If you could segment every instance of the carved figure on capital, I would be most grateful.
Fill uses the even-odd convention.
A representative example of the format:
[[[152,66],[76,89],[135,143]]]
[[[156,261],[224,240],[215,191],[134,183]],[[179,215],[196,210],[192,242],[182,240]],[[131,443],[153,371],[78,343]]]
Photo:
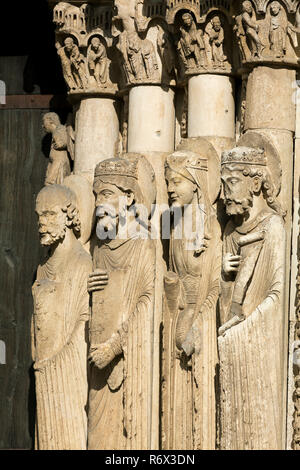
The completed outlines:
[[[252,4],[249,0],[247,0],[242,3],[242,11],[240,19],[238,21],[239,25],[239,29],[242,27],[244,31],[244,34],[248,42],[250,51],[252,55],[252,59],[255,58],[261,58],[261,56],[264,46],[258,34],[260,29],[255,17],[255,11]],[[242,41],[243,35],[240,30],[241,43],[243,50],[243,54],[245,54],[244,48],[245,46],[244,42]]]
[[[66,82],[70,90],[83,89],[88,85],[87,73],[86,66],[85,58],[80,52],[78,45],[74,43],[74,39],[71,37],[67,37],[64,41],[62,46],[57,42],[57,51],[61,61],[63,73]]]
[[[270,49],[273,53],[276,58],[282,58],[286,55],[287,49],[287,21],[283,14],[282,7],[278,1],[273,1],[270,5],[270,26],[269,33]]]
[[[186,70],[187,71],[194,69],[203,68],[207,68],[207,58],[203,31],[197,28],[195,21],[190,13],[184,13],[182,16],[182,24],[180,28],[180,37],[177,46],[180,56]]]
[[[224,33],[224,29],[222,25],[220,17],[216,15],[209,21],[205,29],[205,32],[208,39],[208,43],[210,50],[211,58],[213,63],[213,67],[216,68],[222,69],[226,68],[227,57],[224,53],[224,40],[225,38]]]
[[[91,41],[87,51],[87,60],[90,74],[94,79],[96,83],[100,88],[106,85],[108,81],[109,63],[108,59],[105,45],[101,41],[99,37],[96,36],[91,39]]]

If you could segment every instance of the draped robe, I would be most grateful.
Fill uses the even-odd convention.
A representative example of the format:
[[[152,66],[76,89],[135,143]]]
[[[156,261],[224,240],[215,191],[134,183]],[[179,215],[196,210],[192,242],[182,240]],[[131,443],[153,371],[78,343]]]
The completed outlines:
[[[221,325],[230,320],[230,305],[236,299],[242,299],[242,307],[245,320],[226,331],[224,336],[219,336],[218,340],[220,363],[221,397],[220,410],[221,416],[220,447],[227,450],[280,449],[282,444],[282,396],[283,388],[282,378],[283,358],[283,301],[284,279],[285,229],[282,217],[270,211],[263,211],[254,222],[242,228],[236,227],[230,220],[225,231],[223,252],[241,256],[242,260],[237,275],[223,275],[221,290]],[[251,242],[240,248],[241,239],[245,236],[253,237]]]
[[[180,450],[203,449],[207,450],[215,448],[216,436],[215,416],[216,410],[215,387],[217,360],[217,339],[216,322],[221,256],[221,244],[219,227],[216,217],[212,216],[210,238],[207,249],[197,256],[194,251],[186,249],[186,239],[174,240],[174,232],[171,233],[170,254],[170,269],[179,276],[179,280],[180,302],[194,310],[192,326],[194,334],[195,350],[191,360],[187,361],[186,356],[176,348],[175,338],[178,319],[180,311],[170,312],[165,301],[164,310],[164,331],[165,343],[164,348],[167,352],[164,357],[163,414],[163,448]]]
[[[115,286],[116,296],[124,295],[122,311],[119,312],[121,326],[115,333],[119,335],[122,346],[123,354],[117,357],[103,370],[98,369],[95,365],[91,365],[89,401],[88,436],[88,449],[130,450],[150,449],[151,429],[151,407],[153,340],[153,304],[154,298],[155,256],[152,241],[139,238],[132,238],[125,240],[112,240],[95,248],[94,257],[94,268],[106,270],[108,274],[114,270],[124,270],[124,293],[120,292],[119,285]]]
[[[89,315],[89,295],[87,291],[87,280],[92,268],[92,261],[90,256],[82,247],[79,241],[76,241],[76,248],[57,264],[51,258],[38,267],[37,278],[33,286],[33,293],[35,308],[32,324],[32,353],[34,361],[37,407],[36,430],[36,440],[35,447],[39,450],[86,450],[87,430],[87,416],[86,411],[88,391],[87,386],[87,341],[86,328]]]

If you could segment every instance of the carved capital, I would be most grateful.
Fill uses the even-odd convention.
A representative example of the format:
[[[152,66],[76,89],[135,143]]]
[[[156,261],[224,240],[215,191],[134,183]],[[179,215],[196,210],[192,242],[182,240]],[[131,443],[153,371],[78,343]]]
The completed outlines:
[[[279,64],[298,67],[297,47],[298,49],[298,39],[300,31],[300,13],[298,3],[292,0],[285,0],[281,2],[274,0],[269,1],[265,0],[247,0],[245,1],[240,1],[238,14],[234,17],[235,23],[234,28],[240,52],[240,57],[241,61],[244,66],[251,66],[259,64]]]
[[[63,73],[66,82],[69,89],[70,94],[86,93],[99,94],[116,94],[117,88],[111,57],[112,38],[111,34],[112,4],[98,5],[83,3],[77,6],[64,2],[60,2],[54,7],[53,14],[53,21],[56,27],[56,48],[61,61]]]
[[[165,20],[165,7],[164,2],[153,0],[115,0],[115,14],[113,18],[113,30],[123,72],[124,86],[128,86],[144,84],[154,84],[175,85],[176,75],[175,50],[172,38]]]

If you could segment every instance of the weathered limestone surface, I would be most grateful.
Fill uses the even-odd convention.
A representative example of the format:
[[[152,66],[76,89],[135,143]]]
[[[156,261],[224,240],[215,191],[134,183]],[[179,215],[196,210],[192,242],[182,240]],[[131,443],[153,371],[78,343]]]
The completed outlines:
[[[33,260],[24,270],[22,285],[32,281],[29,269],[39,265],[33,288],[32,350],[36,382],[36,449],[89,449],[238,450],[299,448],[299,249],[299,123],[298,84],[300,48],[300,3],[296,0],[195,1],[191,0],[97,0],[86,2],[49,2],[53,8],[56,52],[72,112],[62,120],[53,112],[38,116],[49,136],[50,149],[42,173],[45,185],[36,200],[41,243],[51,248],[45,261],[38,260],[38,240],[34,239]],[[24,244],[12,235],[11,208],[2,218],[8,226],[2,257],[9,268],[3,287],[17,290],[16,255],[8,241],[21,248],[20,257],[24,257]],[[0,330],[13,346],[20,316],[17,307],[15,319],[3,314]],[[4,149],[4,181],[12,180],[16,159],[11,164]],[[31,171],[32,154],[21,161],[26,176]],[[19,397],[15,365],[11,380]],[[28,350],[28,337],[21,348]],[[7,355],[16,353],[10,345]]]

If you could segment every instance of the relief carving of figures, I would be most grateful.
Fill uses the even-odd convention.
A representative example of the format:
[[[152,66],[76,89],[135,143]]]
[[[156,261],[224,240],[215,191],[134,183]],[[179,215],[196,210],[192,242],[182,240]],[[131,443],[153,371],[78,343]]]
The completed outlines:
[[[220,418],[220,447],[227,450],[278,449],[282,448],[282,384],[281,380],[282,356],[282,331],[286,233],[283,218],[284,214],[277,197],[280,187],[280,159],[277,153],[256,148],[240,146],[222,154],[222,179],[226,211],[230,218],[225,230],[223,241],[223,255],[220,306],[221,325],[218,339],[220,363]],[[246,137],[241,139],[244,143],[255,140]]]
[[[70,90],[83,89],[88,85],[86,66],[85,60],[83,56],[80,52],[78,45],[74,43],[74,39],[71,37],[67,37],[64,41],[64,46],[60,46],[57,42],[57,52],[60,57],[62,66],[63,74],[66,82],[70,89]]]
[[[208,43],[210,48],[212,63],[213,61],[213,68],[217,68],[222,69],[226,68],[227,57],[224,53],[224,30],[219,16],[214,16],[207,25],[205,29],[205,32],[208,38]]]
[[[105,45],[101,41],[98,37],[93,37],[87,51],[87,60],[90,74],[94,79],[96,83],[100,88],[106,85],[108,81],[109,64]]]
[[[123,56],[123,65],[126,78],[129,83],[134,83],[138,81],[159,81],[159,73],[155,49],[151,41],[147,39],[141,39],[136,31],[122,33],[120,38],[118,47]]]
[[[123,159],[116,158],[105,160],[97,165],[95,172],[94,191],[96,197],[97,235],[98,239],[93,255],[93,273],[89,276],[88,288],[92,296],[92,314],[90,326],[90,344],[89,359],[91,364],[90,377],[88,431],[88,449],[150,449],[151,408],[152,374],[152,343],[155,260],[154,246],[148,238],[148,215],[155,198],[154,174],[152,168],[141,155],[126,155]],[[149,209],[145,218],[135,216],[136,204],[140,204]]]
[[[252,59],[255,58],[261,58],[261,54],[264,48],[264,46],[261,41],[258,34],[260,30],[259,26],[256,21],[254,8],[249,0],[247,0],[242,3],[241,25],[244,29],[245,35],[248,41],[249,47],[252,55]],[[243,35],[240,32],[241,36],[241,43]]]
[[[203,31],[200,29],[198,29],[192,16],[190,13],[184,13],[182,16],[182,20],[183,24],[180,28],[180,38],[177,47],[179,51],[180,56],[185,67],[186,71],[188,71],[192,69],[207,68],[207,59]]]
[[[45,181],[45,185],[58,184],[62,184],[66,176],[71,174],[70,161],[68,155],[68,135],[66,126],[62,125],[59,116],[55,113],[51,112],[45,114],[43,117],[43,127],[46,132],[52,135],[51,147]]]
[[[219,181],[215,174],[208,175],[207,152],[199,153],[183,149],[169,156],[166,161],[165,172],[170,207],[173,212],[170,246],[170,271],[165,278],[164,335],[163,396],[163,419],[162,432],[164,449],[214,449],[216,438],[215,415],[215,388],[217,352],[216,307],[219,294],[219,282],[221,259],[221,246],[220,231],[213,203],[217,197],[219,189]],[[219,160],[216,153],[214,167],[218,168]],[[180,236],[177,231],[180,226]]]
[[[80,189],[76,195],[76,185],[70,177],[73,190],[66,186],[54,184],[44,187],[38,195],[35,209],[39,219],[39,231],[41,244],[50,250],[45,260],[38,268],[36,281],[33,286],[34,312],[32,323],[32,354],[34,362],[37,406],[36,429],[36,448],[40,450],[65,450],[86,449],[87,433],[87,423],[86,408],[88,395],[87,376],[87,322],[89,318],[89,296],[86,288],[88,276],[92,268],[91,256],[85,251],[79,238],[86,232],[81,220],[80,200],[85,199]],[[84,179],[79,185],[92,196],[92,189]],[[92,208],[85,204],[84,211],[92,219]]]
[[[287,22],[282,13],[282,7],[278,1],[273,1],[270,6],[270,16],[271,14],[270,22],[269,37],[270,45],[270,49],[273,53],[276,58],[282,58],[285,56],[287,49]]]

